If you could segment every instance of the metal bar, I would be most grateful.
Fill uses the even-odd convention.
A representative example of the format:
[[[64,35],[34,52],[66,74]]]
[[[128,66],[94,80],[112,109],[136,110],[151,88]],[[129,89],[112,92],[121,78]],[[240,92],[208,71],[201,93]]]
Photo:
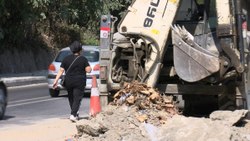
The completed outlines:
[[[224,86],[218,86],[200,85],[191,85],[173,84],[158,84],[157,87],[158,90],[167,94],[187,95],[189,94],[200,95],[218,95],[224,93],[226,91],[226,87]]]

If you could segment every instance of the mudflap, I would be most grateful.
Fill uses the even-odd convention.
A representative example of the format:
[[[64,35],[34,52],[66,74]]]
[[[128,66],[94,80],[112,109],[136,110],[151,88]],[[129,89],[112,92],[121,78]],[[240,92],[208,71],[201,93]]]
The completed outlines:
[[[207,77],[218,71],[219,71],[220,65],[218,56],[215,55],[201,47],[196,43],[193,41],[193,37],[184,27],[182,28],[175,26],[176,27],[172,27],[172,40],[174,47],[174,64],[175,70],[178,76],[182,79],[188,82],[195,82]]]

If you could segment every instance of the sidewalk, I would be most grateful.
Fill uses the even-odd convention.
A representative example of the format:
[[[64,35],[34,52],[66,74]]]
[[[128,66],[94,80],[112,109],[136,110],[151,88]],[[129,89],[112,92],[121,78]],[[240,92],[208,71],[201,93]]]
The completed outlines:
[[[0,74],[0,80],[4,82],[7,87],[19,86],[24,85],[34,84],[41,83],[46,83],[47,81],[47,70],[40,70],[42,71],[37,71],[29,73],[12,74]]]

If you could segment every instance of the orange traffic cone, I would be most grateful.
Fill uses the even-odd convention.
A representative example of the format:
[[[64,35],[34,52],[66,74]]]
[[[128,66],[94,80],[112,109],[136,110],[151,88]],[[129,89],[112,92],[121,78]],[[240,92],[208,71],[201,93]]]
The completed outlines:
[[[97,83],[96,76],[92,76],[92,86],[91,91],[90,106],[90,115],[93,116],[94,116],[101,111],[101,108],[99,95],[99,91],[97,87]]]

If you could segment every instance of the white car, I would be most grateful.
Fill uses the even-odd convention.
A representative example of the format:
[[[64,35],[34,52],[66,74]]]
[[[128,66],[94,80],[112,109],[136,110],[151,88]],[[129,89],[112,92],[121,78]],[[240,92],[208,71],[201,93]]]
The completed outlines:
[[[69,47],[68,47],[61,49],[58,54],[48,68],[48,75],[47,77],[49,90],[51,97],[55,97],[59,96],[60,90],[64,90],[65,88],[62,86],[60,84],[61,79],[59,79],[58,83],[58,87],[57,89],[53,89],[53,83],[60,68],[61,63],[64,58],[69,55],[72,54]],[[99,61],[99,46],[87,46],[83,45],[82,47],[83,49],[83,53],[81,54],[87,58],[92,69],[92,72],[87,74],[86,84],[85,91],[90,91],[92,86],[92,76],[95,75],[98,80],[99,78],[99,68],[100,70]]]

